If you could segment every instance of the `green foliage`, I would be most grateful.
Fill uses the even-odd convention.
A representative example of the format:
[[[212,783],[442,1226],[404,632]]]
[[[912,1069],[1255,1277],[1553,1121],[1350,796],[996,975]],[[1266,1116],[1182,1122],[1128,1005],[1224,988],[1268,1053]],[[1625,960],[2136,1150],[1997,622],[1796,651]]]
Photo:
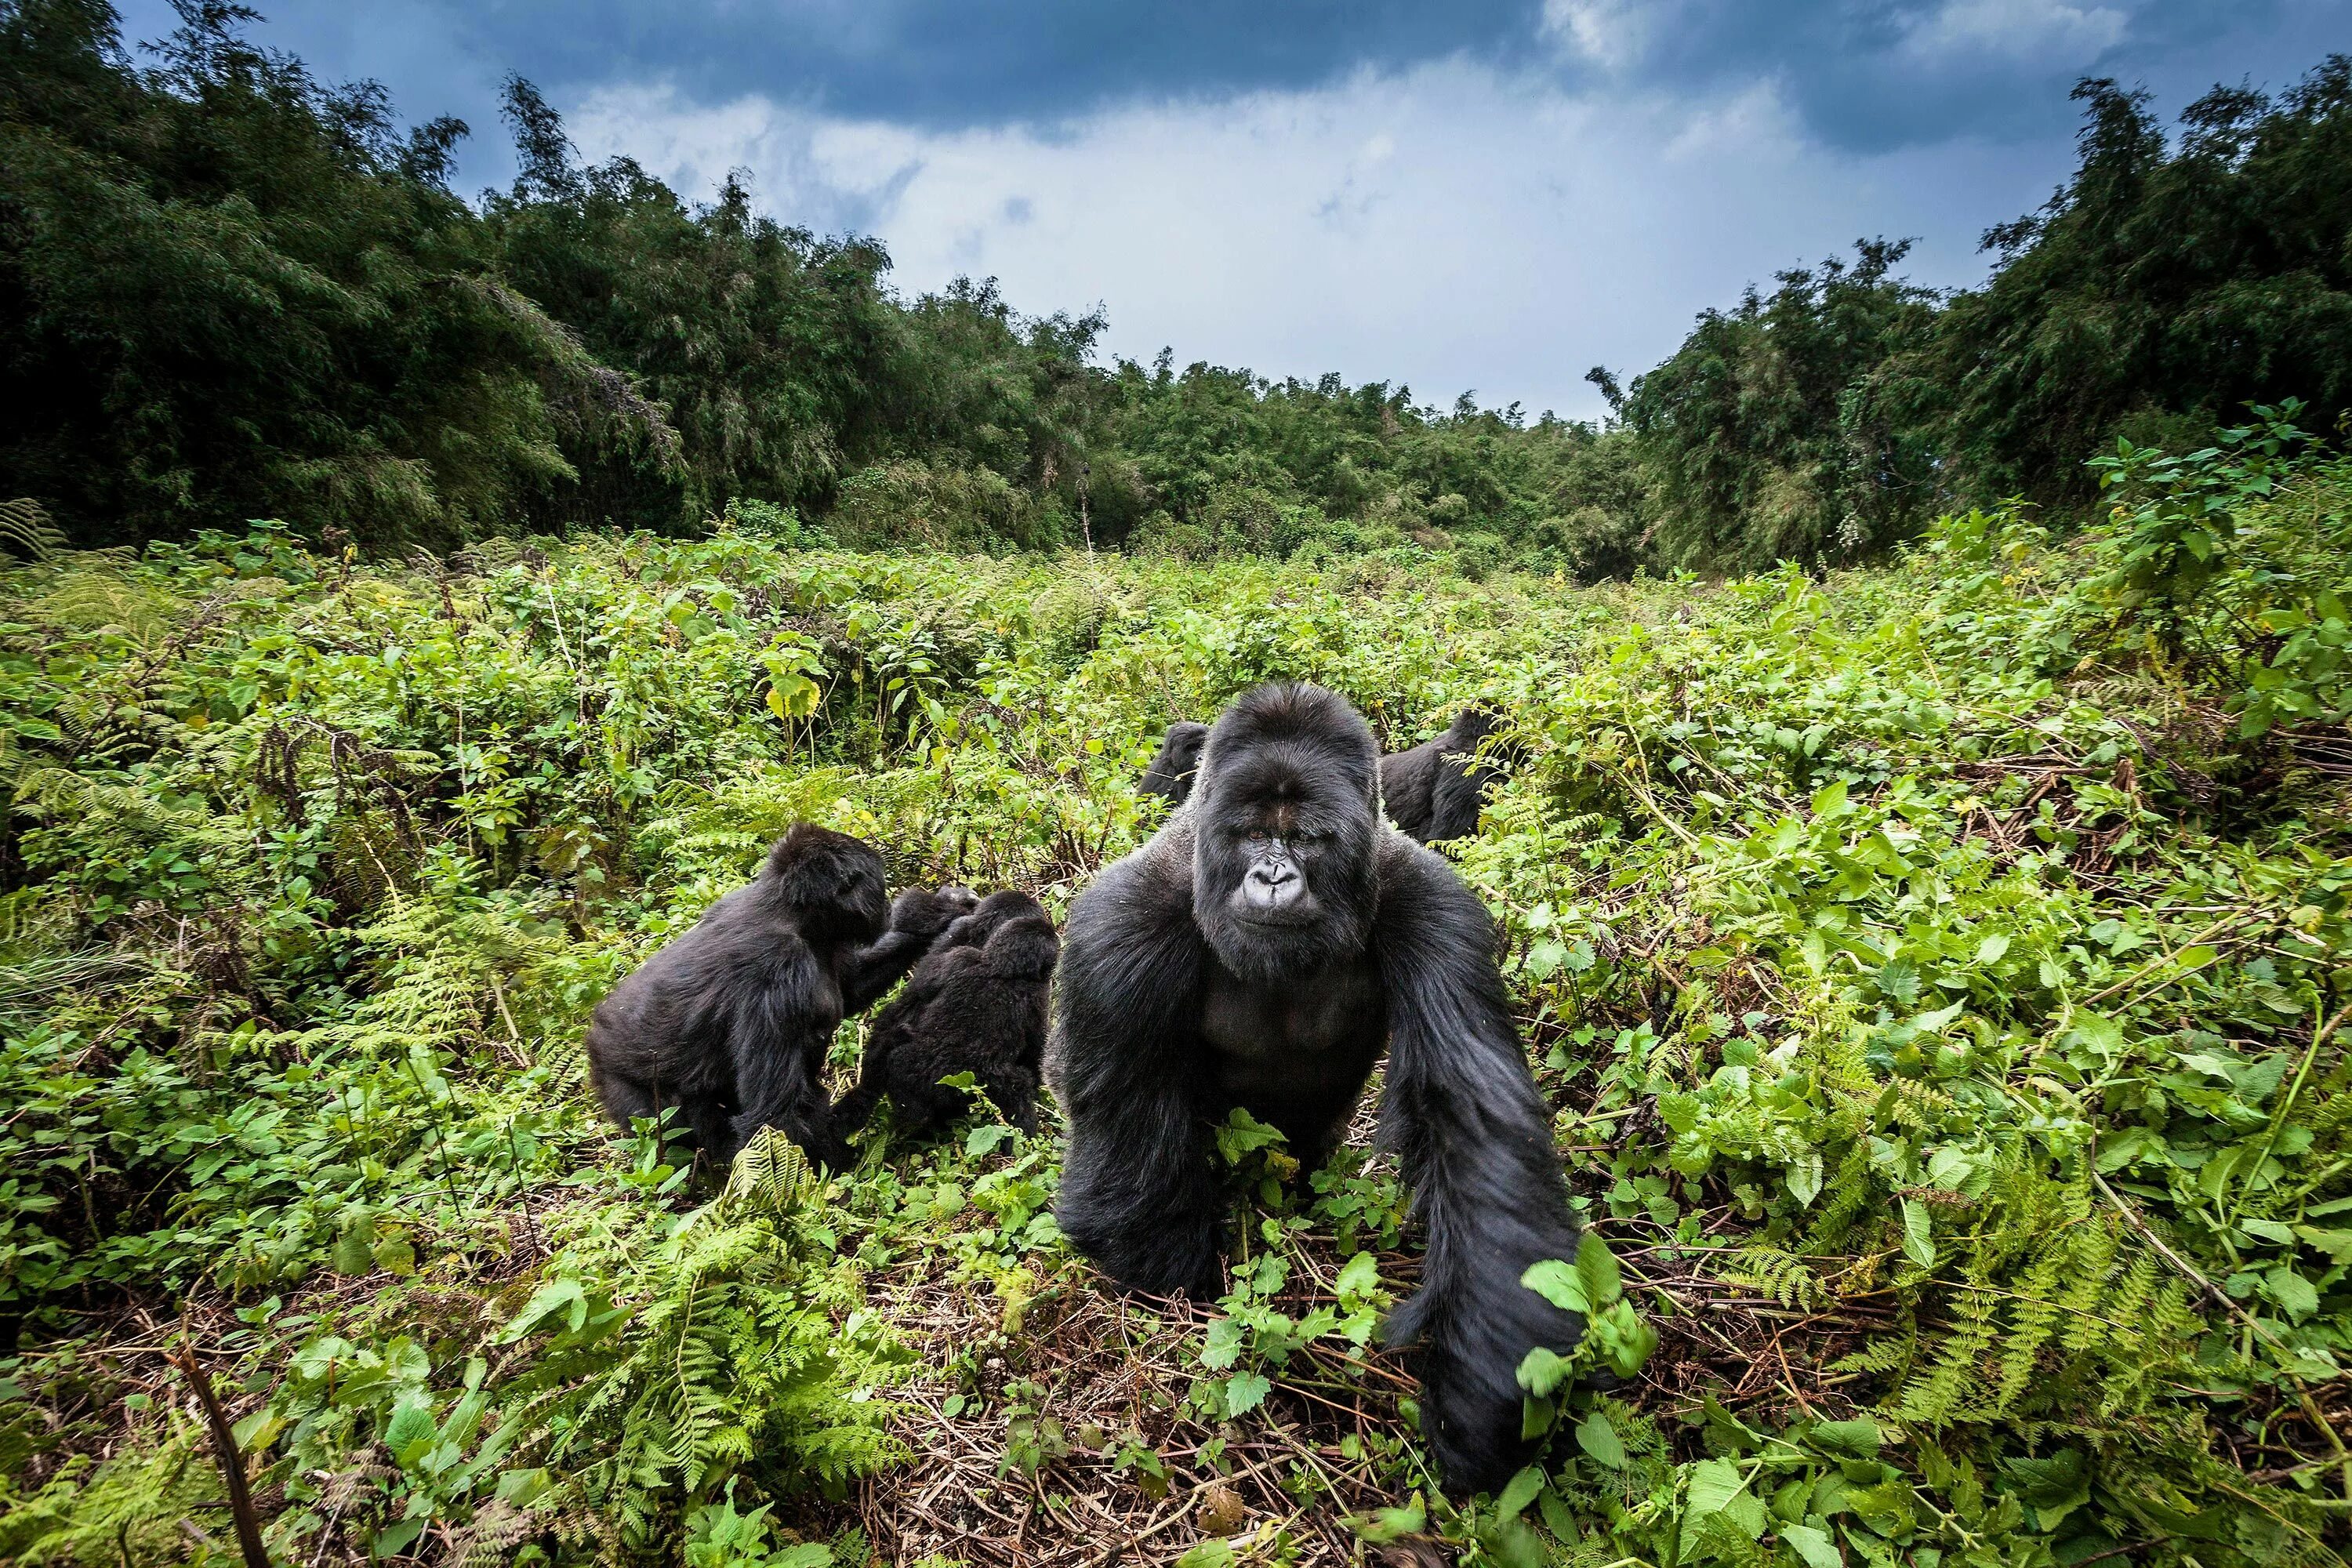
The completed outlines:
[[[2249,403],[2305,397],[2329,420],[2352,403],[2352,262],[2338,240],[2352,202],[2352,57],[2334,54],[2274,99],[2246,86],[2218,87],[2180,113],[2181,133],[2169,142],[2142,93],[2106,79],[2084,80],[2074,94],[2084,108],[2077,171],[2043,210],[1990,230],[1985,241],[2000,260],[1985,288],[1958,296],[1916,371],[1940,387],[1945,406],[1931,424],[1934,444],[1979,498],[2021,493],[2044,501],[2087,500],[2090,488],[2078,458],[2122,436],[2184,450]]]
[[[1475,697],[1504,710],[1531,753],[1453,855],[1489,904],[1591,1240],[1529,1279],[1594,1322],[1576,1359],[1524,1367],[1541,1455],[1495,1499],[1446,1497],[1428,1471],[1406,1403],[1281,1482],[1320,1509],[1331,1463],[1378,1483],[1339,1505],[1370,1540],[1423,1531],[1496,1560],[2070,1562],[2142,1541],[2162,1563],[2324,1561],[2343,1472],[2320,1427],[2352,1351],[2352,1129],[2343,1045],[2352,840],[2339,781],[2314,763],[2250,809],[2212,784],[2317,734],[2313,716],[2242,737],[2262,615],[2344,594],[2345,470],[2255,426],[2209,454],[2134,458],[2121,512],[2065,545],[2015,509],[1950,517],[1888,570],[1580,590],[1501,568],[1482,584],[1371,563],[845,554],[777,506],[738,503],[709,540],[581,534],[375,568],[310,552],[279,524],[111,554],[47,552],[0,576],[0,707],[16,793],[0,847],[0,1276],[19,1343],[0,1372],[0,1554],[26,1562],[167,1560],[219,1482],[183,1398],[123,1399],[158,1323],[189,1322],[239,1424],[285,1556],[419,1551],[450,1561],[858,1561],[823,1498],[900,1459],[894,1400],[930,1306],[873,1287],[909,1268],[977,1307],[979,1330],[929,1353],[946,1418],[980,1417],[1002,1485],[1130,1489],[1160,1505],[1238,1452],[1280,1452],[1310,1401],[1397,1388],[1375,1330],[1418,1245],[1392,1163],[1359,1149],[1300,1172],[1273,1128],[1234,1117],[1214,1132],[1236,1213],[1231,1291],[1207,1323],[1171,1332],[1165,1415],[1211,1435],[1191,1462],[1154,1434],[1087,1436],[1059,1403],[1051,1303],[1091,1288],[1052,1218],[1059,1142],[978,1118],[942,1145],[909,1150],[877,1125],[856,1170],[820,1187],[764,1142],[701,1205],[652,1128],[604,1130],[583,1088],[579,1030],[613,980],[744,875],[791,820],[817,819],[886,845],[896,881],[1031,886],[1057,906],[1159,820],[1129,786],[1160,731],[1276,674],[1328,682],[1403,745]],[[2139,594],[2122,562],[2188,517],[2224,543],[2210,575],[2168,564]]]
[[[1750,289],[1735,311],[1706,311],[1672,359],[1634,381],[1622,413],[1658,487],[1657,554],[1670,566],[1761,569],[1785,559],[1811,564],[1854,561],[1911,533],[1940,503],[1932,452],[1907,419],[1909,393],[1888,377],[1887,363],[1929,338],[1936,323],[1935,295],[1891,276],[1909,242],[1863,242],[1852,268],[1833,258],[1816,269],[1787,270],[1769,300]]]
[[[2095,581],[2121,622],[2144,631],[2156,653],[2211,667],[2234,691],[2242,736],[2258,737],[2283,724],[2334,722],[2352,709],[2352,620],[2342,595],[2340,563],[2352,545],[2352,522],[2336,500],[2341,491],[2306,453],[2294,453],[2308,437],[2293,424],[2302,406],[2292,400],[2279,408],[2255,407],[2251,424],[2220,431],[2211,446],[2178,457],[2120,440],[2115,453],[2093,460],[2102,486],[2120,492],[2104,574]]]
[[[388,548],[404,540],[446,543],[496,529],[528,502],[572,482],[593,452],[658,470],[674,462],[675,436],[661,412],[586,353],[565,328],[503,281],[481,224],[445,185],[460,122],[438,119],[399,136],[379,87],[324,88],[290,59],[241,40],[233,6],[191,6],[152,71],[128,65],[110,7],[83,0],[26,0],[0,8],[0,273],[17,305],[2,328],[16,417],[0,442],[9,492],[37,495],[80,541],[191,533],[196,526],[254,516],[290,516]]]

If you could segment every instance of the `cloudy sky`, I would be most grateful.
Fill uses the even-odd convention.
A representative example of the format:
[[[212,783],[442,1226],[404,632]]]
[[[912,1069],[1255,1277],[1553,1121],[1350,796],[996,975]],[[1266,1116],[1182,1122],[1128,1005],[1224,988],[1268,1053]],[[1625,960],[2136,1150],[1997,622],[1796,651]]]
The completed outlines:
[[[258,0],[257,40],[299,54],[325,79],[377,78],[407,119],[455,112],[472,124],[460,186],[503,184],[513,175],[497,92],[510,70],[536,81],[591,160],[625,152],[697,200],[740,167],[766,211],[821,231],[872,233],[887,244],[903,291],[992,274],[1022,310],[1106,308],[1112,353],[1249,366],[1264,374],[1404,381],[1423,402],[1478,401],[1594,416],[1588,365],[1639,372],[1670,353],[1699,310],[1865,236],[1916,237],[1911,275],[1938,287],[1978,281],[1982,229],[2040,205],[2072,166],[2073,82],[2092,74],[2147,86],[2168,118],[2215,81],[2284,86],[2332,50],[2352,49],[2352,0]],[[158,38],[173,26],[165,0],[123,5],[128,40]]]

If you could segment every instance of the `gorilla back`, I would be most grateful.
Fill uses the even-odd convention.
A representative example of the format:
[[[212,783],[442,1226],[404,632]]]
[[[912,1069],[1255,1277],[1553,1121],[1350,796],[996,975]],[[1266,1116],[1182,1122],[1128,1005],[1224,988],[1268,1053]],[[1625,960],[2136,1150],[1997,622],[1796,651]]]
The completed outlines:
[[[1439,857],[1381,826],[1375,811],[1379,754],[1369,727],[1341,698],[1310,686],[1269,686],[1243,696],[1211,731],[1190,810],[1101,877],[1077,901],[1066,924],[1051,1070],[1071,1128],[1058,1215],[1065,1232],[1127,1289],[1213,1298],[1221,1283],[1222,1207],[1208,1153],[1210,1128],[1237,1105],[1283,1130],[1302,1161],[1318,1161],[1337,1137],[1384,1047],[1390,1055],[1381,1131],[1414,1189],[1429,1240],[1423,1288],[1390,1321],[1393,1337],[1419,1340],[1427,1433],[1449,1481],[1471,1489],[1499,1484],[1519,1461],[1521,1402],[1515,1369],[1529,1347],[1571,1348],[1582,1324],[1518,1282],[1532,1262],[1574,1257],[1576,1238],[1543,1105],[1507,1016],[1486,910]]]
[[[1003,1118],[1024,1131],[1035,1131],[1035,1099],[1046,1030],[1048,987],[1058,952],[1058,938],[1045,908],[1024,891],[1006,890],[989,895],[973,912],[956,921],[911,973],[903,991],[873,1019],[856,1087],[832,1109],[832,1135],[838,1141],[865,1124],[885,1093],[894,1100],[901,1117],[917,1134],[937,1131],[966,1110],[966,1095],[940,1083],[941,1079],[969,1070]]]
[[[1481,745],[1501,725],[1499,715],[1481,705],[1463,710],[1440,737],[1381,759],[1383,802],[1391,819],[1406,834],[1423,844],[1435,845],[1468,837],[1476,831],[1486,786],[1503,773],[1499,763],[1519,754],[1514,746],[1488,746],[1482,755]]]

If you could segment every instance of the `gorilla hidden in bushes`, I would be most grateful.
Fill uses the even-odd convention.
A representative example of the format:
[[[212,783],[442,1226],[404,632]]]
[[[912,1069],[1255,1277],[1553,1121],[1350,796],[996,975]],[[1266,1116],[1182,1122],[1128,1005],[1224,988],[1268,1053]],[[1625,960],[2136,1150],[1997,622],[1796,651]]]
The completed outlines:
[[[1192,721],[1180,721],[1171,725],[1160,746],[1137,784],[1138,793],[1160,795],[1172,807],[1182,805],[1192,792],[1200,755],[1209,732],[1209,726]]]
[[[1404,833],[1424,844],[1433,845],[1468,837],[1476,831],[1486,786],[1503,772],[1497,763],[1517,754],[1507,743],[1481,750],[1481,744],[1501,726],[1500,716],[1480,705],[1459,713],[1443,734],[1409,750],[1382,757],[1380,766],[1383,803],[1390,816]]]
[[[1004,1119],[1025,1132],[1036,1131],[1035,1100],[1046,1032],[1048,988],[1060,945],[1045,909],[1026,893],[1008,889],[990,895],[972,913],[957,920],[913,971],[905,988],[873,1021],[856,1087],[833,1108],[832,1132],[836,1141],[866,1124],[884,1093],[891,1097],[901,1117],[918,1132],[938,1131],[964,1111],[964,1091],[940,1084],[942,1078],[969,1070]]]
[[[1058,1218],[1070,1237],[1125,1289],[1211,1299],[1220,1292],[1223,1203],[1209,1156],[1209,1130],[1236,1105],[1280,1129],[1308,1168],[1333,1146],[1384,1047],[1388,1054],[1381,1135],[1399,1156],[1429,1237],[1422,1287],[1389,1321],[1391,1340],[1418,1343],[1425,1433],[1450,1484],[1475,1490],[1502,1483],[1521,1459],[1522,1398],[1515,1370],[1531,1347],[1570,1351],[1583,1323],[1519,1281],[1537,1260],[1575,1258],[1577,1239],[1544,1106],[1507,1013],[1488,912],[1442,858],[1383,826],[1375,810],[1379,753],[1366,721],[1339,696],[1309,685],[1276,685],[1244,694],[1218,721],[1209,738],[1191,809],[1093,882],[1067,919],[1050,1072],[1070,1127]]]
[[[908,890],[886,909],[885,865],[876,849],[857,838],[803,823],[776,843],[753,882],[719,899],[698,921],[622,982],[595,1010],[586,1037],[593,1083],[608,1113],[622,1126],[675,1106],[703,1154],[722,1169],[761,1126],[777,1126],[811,1156],[839,1167],[845,1163],[824,1131],[828,1100],[819,1075],[832,1037],[842,1018],[865,1010],[921,956],[946,928],[975,905],[966,889]]]

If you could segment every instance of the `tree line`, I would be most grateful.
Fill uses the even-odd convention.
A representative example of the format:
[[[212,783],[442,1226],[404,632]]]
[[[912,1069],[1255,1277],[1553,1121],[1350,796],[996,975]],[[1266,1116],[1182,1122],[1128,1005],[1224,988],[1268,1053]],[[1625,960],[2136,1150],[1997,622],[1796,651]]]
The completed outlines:
[[[1597,425],[1476,405],[1423,405],[1402,384],[1271,378],[1202,363],[1101,362],[1099,314],[1022,315],[987,281],[904,298],[877,240],[817,235],[762,215],[736,179],[694,204],[626,157],[585,164],[536,89],[510,79],[502,112],[520,170],[510,188],[468,202],[450,188],[462,121],[401,123],[377,84],[330,85],[249,37],[242,6],[182,0],[180,28],[142,64],[102,0],[0,0],[0,375],[16,415],[0,431],[0,495],[31,497],[78,543],[135,542],[268,516],[371,554],[451,546],[481,535],[613,526],[691,532],[713,521],[841,544],[1000,551],[1080,544],[1190,556],[1445,550],[1468,568],[1514,565],[1593,576],[1858,560],[1957,505],[2012,496],[2061,507],[2092,494],[2083,459],[2118,439],[2191,446],[2248,402],[2302,397],[2326,416],[2352,404],[2352,58],[2334,55],[2281,94],[2217,88],[2166,132],[2145,93],[2086,80],[2078,168],[2045,207],[1984,237],[1996,265],[1982,288],[1940,294],[1902,278],[1905,242],[1873,240],[1701,316],[1673,357],[1629,381],[1592,371],[1613,412]]]

